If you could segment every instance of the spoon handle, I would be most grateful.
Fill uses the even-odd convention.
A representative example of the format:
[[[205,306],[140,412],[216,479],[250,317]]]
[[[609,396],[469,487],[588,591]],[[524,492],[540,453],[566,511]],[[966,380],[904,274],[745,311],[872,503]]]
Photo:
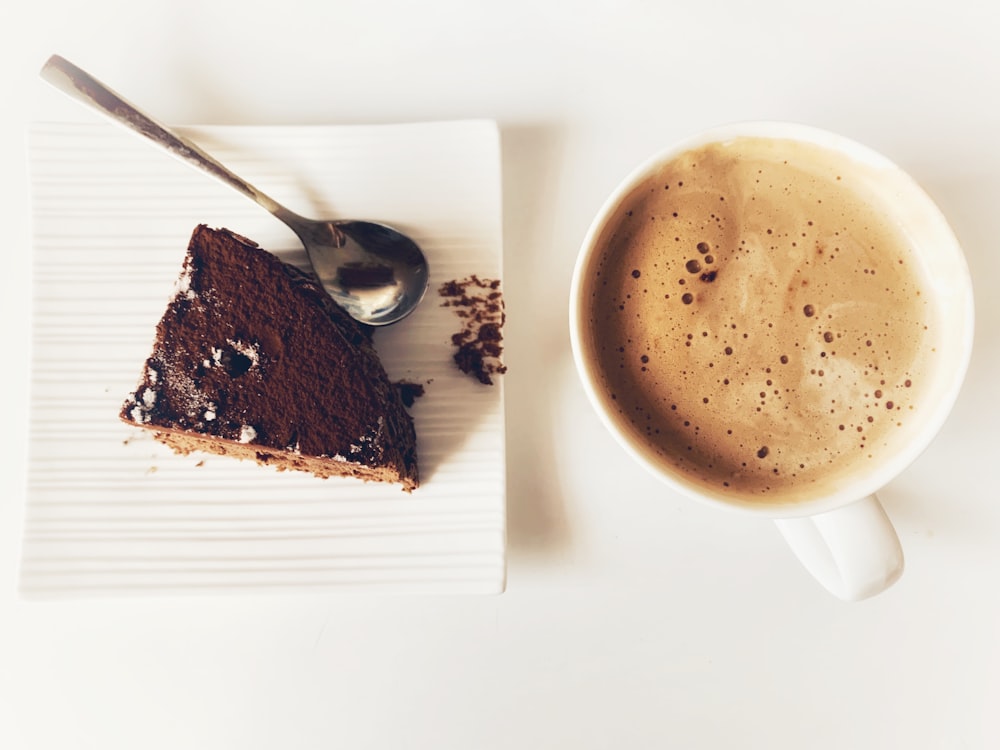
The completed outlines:
[[[292,226],[302,221],[300,217],[236,175],[189,140],[153,119],[88,73],[58,55],[53,55],[40,70],[41,77],[55,87],[79,101],[96,109],[118,123],[145,137],[174,156],[198,168],[235,189],[258,204],[279,219]]]

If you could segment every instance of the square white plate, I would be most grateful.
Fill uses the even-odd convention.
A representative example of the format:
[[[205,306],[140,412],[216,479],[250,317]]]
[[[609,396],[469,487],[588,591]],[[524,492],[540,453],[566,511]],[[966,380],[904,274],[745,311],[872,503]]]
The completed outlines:
[[[376,333],[375,341],[391,379],[424,383],[427,393],[410,409],[416,424],[422,485],[409,496],[395,486],[313,477],[218,457],[179,456],[117,418],[121,403],[136,382],[182,262],[191,230],[199,223],[230,228],[294,263],[305,258],[292,232],[243,197],[113,124],[39,124],[30,133],[30,158],[33,198],[35,294],[28,495],[20,586],[26,596],[116,595],[237,591],[342,590],[477,593],[500,593],[505,585],[505,482],[503,384],[484,386],[455,368],[451,338],[462,322],[436,293],[442,282],[467,277],[502,278],[500,147],[496,124],[485,120],[406,125],[186,128],[188,135],[242,177],[303,215],[380,220],[411,235],[429,256],[432,289],[411,318]]]

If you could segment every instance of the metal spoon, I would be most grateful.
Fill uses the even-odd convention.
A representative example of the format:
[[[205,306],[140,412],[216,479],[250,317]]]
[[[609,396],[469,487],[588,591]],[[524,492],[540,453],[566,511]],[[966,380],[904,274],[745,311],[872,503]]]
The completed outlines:
[[[57,88],[152,141],[173,155],[204,171],[253,200],[292,229],[302,242],[314,271],[327,292],[358,321],[375,326],[391,324],[408,315],[422,299],[428,284],[428,264],[420,248],[408,237],[385,225],[366,221],[340,220],[311,220],[294,213],[234,174],[192,142],[146,115],[95,78],[58,55],[53,55],[41,69],[41,77]]]

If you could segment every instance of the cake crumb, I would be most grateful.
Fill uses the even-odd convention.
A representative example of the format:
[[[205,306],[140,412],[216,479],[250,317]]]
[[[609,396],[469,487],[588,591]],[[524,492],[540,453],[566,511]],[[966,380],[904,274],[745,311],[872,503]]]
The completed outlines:
[[[393,383],[397,388],[404,406],[408,408],[413,406],[417,398],[422,397],[425,393],[424,385],[403,380]]]
[[[445,282],[439,287],[438,294],[446,299],[441,306],[454,308],[456,315],[463,320],[463,328],[451,337],[452,343],[457,349],[453,357],[456,364],[461,371],[474,377],[487,386],[495,383],[492,376],[505,373],[508,369],[502,362],[502,327],[505,321],[504,305],[499,280],[481,279],[475,274],[464,279]]]

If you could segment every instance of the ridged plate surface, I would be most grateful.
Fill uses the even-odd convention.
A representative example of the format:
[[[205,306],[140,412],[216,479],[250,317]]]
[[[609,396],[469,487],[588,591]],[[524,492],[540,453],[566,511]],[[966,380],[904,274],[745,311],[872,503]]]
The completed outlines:
[[[462,121],[411,125],[187,128],[186,133],[247,180],[303,215],[380,220],[410,234],[425,250],[431,265],[431,291],[416,313],[400,324],[377,331],[375,341],[390,377],[424,384],[427,393],[413,405],[423,485],[409,496],[393,486],[311,477],[213,456],[179,456],[116,418],[123,398],[134,388],[196,223],[228,227],[296,264],[305,259],[293,233],[245,198],[112,124],[38,124],[30,134],[34,234],[34,318],[28,494],[20,587],[28,597],[331,589],[420,592],[490,593],[503,591],[505,576],[505,483],[503,385],[483,386],[453,366],[451,338],[462,322],[435,291],[445,281],[467,277],[501,278],[502,262],[499,137],[492,121]]]

